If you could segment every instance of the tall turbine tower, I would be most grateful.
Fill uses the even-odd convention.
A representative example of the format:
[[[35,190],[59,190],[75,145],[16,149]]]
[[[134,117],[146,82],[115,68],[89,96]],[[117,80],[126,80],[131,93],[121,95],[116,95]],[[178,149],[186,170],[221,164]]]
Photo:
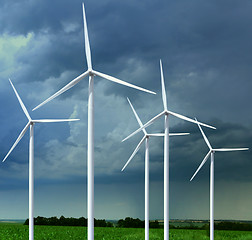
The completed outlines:
[[[124,170],[139,150],[141,146],[144,142],[145,140],[145,240],[149,240],[149,138],[153,136],[156,137],[164,137],[164,133],[160,133],[148,134],[144,127],[142,130],[144,134],[144,137],[142,138],[132,154],[124,166],[121,171],[125,171]],[[136,118],[141,128],[143,125],[139,117],[129,99],[127,98],[128,101]],[[189,135],[189,133],[170,133],[169,136],[176,136]]]
[[[214,129],[216,129],[216,128],[206,124],[199,122],[196,121],[192,119],[182,115],[168,110],[167,105],[167,100],[164,81],[162,65],[161,59],[160,61],[161,80],[162,90],[162,95],[164,110],[138,129],[123,140],[124,141],[137,133],[143,129],[150,125],[156,120],[162,116],[164,115],[165,117],[164,128],[165,128],[164,133],[164,240],[168,240],[169,238],[169,124],[168,119],[169,115],[172,115],[178,118],[197,124]]]
[[[250,148],[225,148],[213,149],[205,134],[202,129],[200,125],[198,123],[198,126],[204,139],[206,143],[209,148],[209,152],[208,152],[198,168],[190,180],[191,181],[193,180],[196,175],[205,163],[209,157],[210,156],[211,156],[210,171],[210,240],[214,240],[214,156],[215,152],[219,152],[236,151],[248,150]],[[195,119],[196,121],[198,120],[196,119]]]
[[[156,94],[156,93],[126,82],[116,78],[100,72],[93,70],[92,66],[90,45],[89,40],[88,34],[86,17],[85,12],[84,3],[82,4],[83,10],[84,29],[85,49],[86,57],[88,68],[88,70],[77,77],[57,92],[43,102],[33,109],[34,110],[40,107],[74,86],[80,81],[87,76],[89,76],[89,86],[88,109],[88,143],[87,156],[88,174],[87,172],[88,180],[88,205],[87,209],[88,215],[88,240],[94,240],[94,90],[93,92],[94,77],[97,76],[116,83],[149,93]]]
[[[26,116],[28,120],[28,122],[24,128],[11,148],[3,160],[3,162],[4,162],[24,135],[30,126],[30,131],[29,150],[29,240],[33,240],[34,238],[34,124],[37,123],[42,123],[59,122],[63,122],[76,121],[80,119],[47,119],[33,120],[30,116],[28,112],[19,95],[10,79],[9,80],[14,91],[22,108],[22,109]]]

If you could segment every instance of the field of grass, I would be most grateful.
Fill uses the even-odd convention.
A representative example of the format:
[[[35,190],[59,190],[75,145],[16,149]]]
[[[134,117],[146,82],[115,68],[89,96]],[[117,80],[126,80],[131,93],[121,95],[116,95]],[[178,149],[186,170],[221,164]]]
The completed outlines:
[[[53,226],[35,226],[35,240],[80,240],[87,239],[87,228],[81,227]],[[137,229],[115,228],[95,228],[95,240],[144,240],[144,229]],[[21,224],[8,224],[2,223],[0,226],[0,240],[27,240],[29,231],[28,232],[28,227]],[[205,230],[193,230],[171,229],[170,232],[170,240],[205,240],[209,239]],[[215,231],[215,240],[252,240],[252,232],[228,231]],[[150,240],[163,240],[163,229],[150,229]]]

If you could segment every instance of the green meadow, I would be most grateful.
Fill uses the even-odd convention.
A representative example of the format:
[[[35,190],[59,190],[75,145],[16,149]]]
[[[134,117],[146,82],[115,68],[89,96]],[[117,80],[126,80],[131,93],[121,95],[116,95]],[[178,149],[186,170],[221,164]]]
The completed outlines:
[[[85,227],[52,226],[35,226],[35,240],[80,240],[87,239],[87,228]],[[144,240],[144,229],[140,229],[118,228],[100,228],[96,227],[95,230],[95,240]],[[27,240],[29,232],[28,226],[25,226],[21,224],[16,224],[0,223],[0,240],[16,240],[23,239]],[[174,229],[170,229],[170,240],[201,240],[210,239],[207,235],[207,231],[203,230],[192,230]],[[252,232],[240,231],[215,231],[215,240],[252,240]],[[150,229],[150,240],[163,240],[163,229]]]

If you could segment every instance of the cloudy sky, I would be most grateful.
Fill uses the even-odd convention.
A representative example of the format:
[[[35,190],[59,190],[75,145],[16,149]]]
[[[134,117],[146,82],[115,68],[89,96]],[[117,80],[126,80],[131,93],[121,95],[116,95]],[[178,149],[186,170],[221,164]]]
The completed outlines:
[[[185,0],[177,1],[171,0],[144,1],[86,0],[85,4],[94,69],[157,92],[157,95],[152,95],[95,78],[95,218],[117,219],[129,216],[144,218],[144,149],[142,148],[124,172],[120,171],[141,138],[141,133],[121,144],[122,139],[139,127],[126,99],[128,96],[144,123],[162,110],[159,59],[162,59],[169,106],[171,110],[215,126],[217,130],[203,128],[213,147],[252,147],[252,114],[251,110],[252,68],[252,14],[252,2],[247,0],[241,1],[220,0],[216,1]],[[84,46],[81,0],[57,0],[53,1],[31,0],[10,1],[0,0],[0,128],[0,158],[4,157],[27,122],[8,80],[11,79],[33,118],[81,118],[79,122],[68,123],[36,124],[35,129],[35,215],[49,216],[87,217],[87,179],[87,113],[88,79],[84,79],[76,86],[48,104],[33,112],[33,108],[87,69]],[[170,218],[175,219],[209,219],[209,161],[191,183],[189,180],[208,150],[196,125],[170,117],[170,132],[191,132],[189,136],[171,138],[170,151]],[[250,150],[246,152],[216,153],[215,158],[215,218],[252,220],[252,155]],[[28,132],[6,161],[0,165],[0,218],[23,219],[28,218]],[[163,139],[150,139],[150,219],[163,219]],[[149,133],[163,131],[163,120],[161,119],[147,129]]]

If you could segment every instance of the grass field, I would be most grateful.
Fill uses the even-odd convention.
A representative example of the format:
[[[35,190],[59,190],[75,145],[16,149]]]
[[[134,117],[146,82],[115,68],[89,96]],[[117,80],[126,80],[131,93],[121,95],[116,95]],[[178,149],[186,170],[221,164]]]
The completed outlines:
[[[87,239],[87,228],[82,227],[48,226],[35,226],[35,240],[80,240]],[[144,240],[144,229],[137,229],[115,228],[95,228],[95,240]],[[28,239],[28,227],[21,224],[7,224],[2,223],[0,226],[0,240],[11,240]],[[170,240],[203,240],[208,239],[206,231],[202,230],[192,230],[170,229]],[[252,240],[252,232],[228,231],[215,231],[215,240]],[[150,229],[150,240],[159,240],[163,239],[163,229]]]

